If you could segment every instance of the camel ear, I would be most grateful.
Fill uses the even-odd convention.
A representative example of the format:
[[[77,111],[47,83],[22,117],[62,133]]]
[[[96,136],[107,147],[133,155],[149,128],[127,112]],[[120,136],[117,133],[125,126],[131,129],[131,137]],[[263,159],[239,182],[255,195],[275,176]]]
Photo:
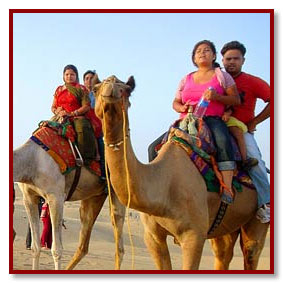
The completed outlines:
[[[130,76],[126,84],[126,85],[130,86],[132,92],[134,90],[135,86],[135,80],[133,76]]]
[[[91,89],[93,90],[95,86],[96,85],[102,82],[100,80],[98,77],[97,73],[96,72],[92,80],[92,85]]]

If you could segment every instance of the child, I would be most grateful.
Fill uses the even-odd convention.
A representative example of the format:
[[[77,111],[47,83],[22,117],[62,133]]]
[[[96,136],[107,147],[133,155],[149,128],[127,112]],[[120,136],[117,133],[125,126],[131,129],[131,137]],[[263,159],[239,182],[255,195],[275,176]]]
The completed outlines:
[[[227,125],[231,134],[232,134],[237,141],[240,152],[242,159],[242,167],[245,171],[249,171],[252,167],[257,165],[259,161],[255,158],[248,158],[247,156],[246,143],[245,145],[244,135],[248,130],[246,125],[245,124],[234,117],[231,116],[232,112],[232,108],[228,108],[224,113],[222,117],[222,119]]]

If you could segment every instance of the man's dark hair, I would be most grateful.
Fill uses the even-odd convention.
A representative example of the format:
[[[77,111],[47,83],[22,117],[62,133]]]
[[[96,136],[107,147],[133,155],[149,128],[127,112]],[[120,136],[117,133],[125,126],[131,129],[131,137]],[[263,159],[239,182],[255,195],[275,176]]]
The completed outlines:
[[[226,43],[221,50],[221,53],[223,57],[225,53],[230,50],[236,49],[240,51],[243,57],[245,56],[246,50],[245,46],[241,43],[237,41],[233,41]]]
[[[83,75],[83,81],[85,79],[86,75],[90,74],[95,75],[96,71],[95,70],[91,71],[93,70],[90,70],[86,71]]]

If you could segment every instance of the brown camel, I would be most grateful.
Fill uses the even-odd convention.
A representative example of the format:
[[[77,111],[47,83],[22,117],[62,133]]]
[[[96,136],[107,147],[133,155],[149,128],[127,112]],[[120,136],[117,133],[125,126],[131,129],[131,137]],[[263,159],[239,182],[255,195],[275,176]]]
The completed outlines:
[[[256,268],[265,239],[269,224],[261,224],[254,218],[257,205],[256,191],[244,187],[242,193],[236,193],[234,203],[228,207],[224,218],[221,224],[211,235],[207,235],[208,230],[215,218],[220,204],[219,193],[207,192],[205,182],[183,148],[170,141],[163,146],[157,158],[148,164],[143,164],[137,160],[132,148],[129,133],[129,124],[127,111],[130,104],[129,97],[135,86],[134,78],[130,77],[127,83],[122,82],[113,75],[101,83],[94,86],[94,90],[96,97],[96,103],[95,110],[97,115],[103,122],[103,127],[106,149],[106,159],[109,167],[111,181],[113,188],[121,203],[127,205],[129,200],[129,207],[141,212],[141,217],[144,227],[144,239],[148,249],[153,258],[158,269],[172,269],[169,251],[166,240],[167,236],[173,236],[181,247],[183,259],[182,269],[198,269],[205,240],[213,237],[213,247],[217,261],[215,265],[216,269],[227,268],[231,259],[237,231],[241,228],[242,242],[246,269]],[[254,226],[260,230],[259,234],[255,233]],[[224,238],[230,240],[223,243]]]

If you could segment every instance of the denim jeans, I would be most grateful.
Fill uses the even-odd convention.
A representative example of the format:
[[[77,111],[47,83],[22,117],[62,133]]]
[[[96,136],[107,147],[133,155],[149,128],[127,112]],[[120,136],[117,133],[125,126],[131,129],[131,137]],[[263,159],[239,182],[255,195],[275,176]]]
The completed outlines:
[[[261,207],[262,205],[270,202],[270,186],[267,175],[265,163],[262,159],[262,157],[253,134],[252,134],[248,132],[244,134],[244,135],[247,151],[247,156],[250,157],[256,158],[259,162],[257,166],[252,167],[249,172],[249,174],[256,188],[258,196],[258,207]]]
[[[104,143],[102,135],[101,137],[97,138],[98,148],[98,149],[100,156],[100,161],[99,161],[101,169],[101,177],[106,177],[105,164],[105,160],[104,147]]]
[[[214,116],[207,116],[203,119],[209,128],[212,134],[217,149],[216,160],[220,171],[233,170],[234,170],[236,166],[234,153],[233,148],[231,141],[230,135],[228,129],[226,125],[221,118],[222,117]]]
[[[149,162],[150,162],[156,158],[157,154],[155,150],[155,147],[161,143],[163,139],[167,132],[164,133],[149,145],[148,150],[148,156]]]

